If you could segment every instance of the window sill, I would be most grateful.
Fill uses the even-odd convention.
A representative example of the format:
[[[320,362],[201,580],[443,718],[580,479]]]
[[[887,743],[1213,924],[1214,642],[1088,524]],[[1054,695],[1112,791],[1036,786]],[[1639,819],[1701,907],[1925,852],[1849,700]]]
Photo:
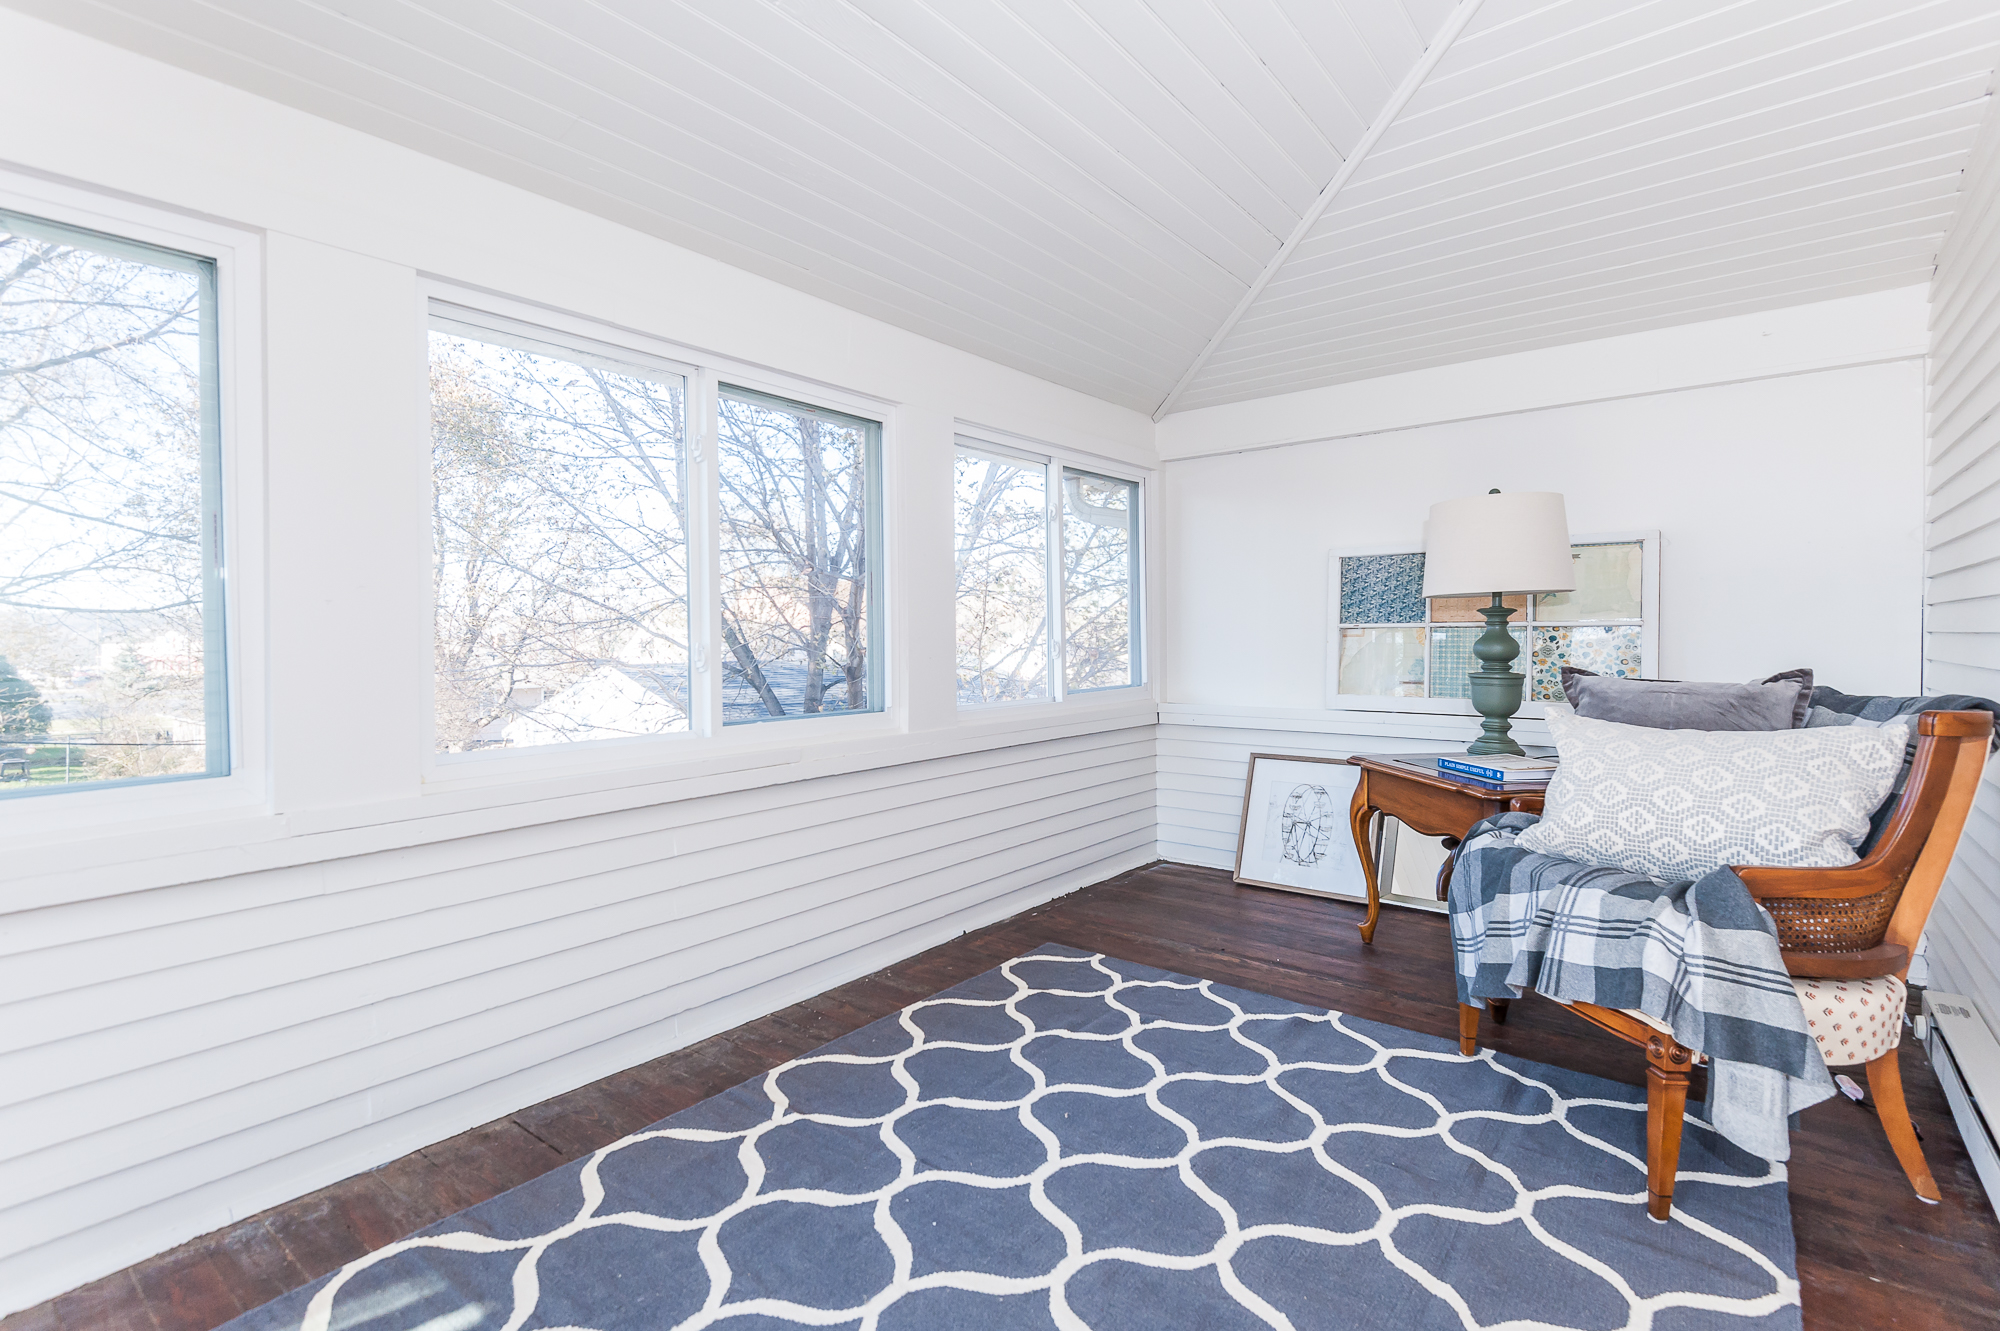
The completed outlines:
[[[1073,692],[1061,700],[1045,698],[1006,700],[956,704],[956,712],[961,721],[985,715],[1018,715],[1026,713],[1046,711],[1052,714],[1066,714],[1082,710],[1152,703],[1152,692],[1149,684],[1136,684]]]
[[[1369,751],[1367,746],[1387,741],[1392,748],[1399,741],[1432,749],[1465,745],[1479,735],[1479,716],[1466,705],[1463,711],[1399,711],[1380,708],[1299,709],[1213,704],[1161,703],[1160,724],[1287,733],[1355,737],[1357,744],[1346,746],[1355,752]],[[1531,715],[1526,704],[1513,719],[1512,737],[1524,745],[1547,745],[1552,742],[1541,715]],[[1388,700],[1384,702],[1456,702],[1461,700]],[[1542,704],[1533,704],[1539,714]]]
[[[1158,716],[1155,702],[1144,692],[1109,706],[1051,708],[1031,725],[1017,712],[911,734],[889,713],[789,727],[748,727],[743,741],[663,756],[656,746],[633,746],[637,756],[617,764],[497,771],[489,764],[471,780],[426,784],[408,796],[345,806],[277,812],[239,809],[192,822],[147,810],[144,822],[125,817],[108,836],[106,827],[53,833],[10,848],[9,881],[0,891],[0,909],[19,910],[381,852],[699,798],[1078,736],[1151,726]]]

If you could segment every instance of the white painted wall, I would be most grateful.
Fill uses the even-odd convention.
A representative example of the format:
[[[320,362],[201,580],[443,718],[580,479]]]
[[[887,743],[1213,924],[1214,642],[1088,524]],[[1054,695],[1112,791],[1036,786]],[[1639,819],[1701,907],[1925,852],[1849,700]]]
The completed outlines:
[[[1791,344],[1763,347],[1761,365],[1846,366],[1565,405],[1548,404],[1606,381],[1631,386],[1660,371],[1661,344],[1704,347],[1703,327],[1570,348],[1571,364],[1540,351],[1511,386],[1486,363],[1427,373],[1427,394],[1398,404],[1369,384],[1296,395],[1316,403],[1248,403],[1233,423],[1222,408],[1203,410],[1204,428],[1163,429],[1165,522],[1174,539],[1159,574],[1165,624],[1160,741],[1161,855],[1214,866],[1233,864],[1245,758],[1252,751],[1323,753],[1439,749],[1477,734],[1471,719],[1325,709],[1328,553],[1336,548],[1419,542],[1430,503],[1492,487],[1563,491],[1575,533],[1660,532],[1660,674],[1675,679],[1744,679],[1802,665],[1846,692],[1911,693],[1919,686],[1922,363],[1881,355],[1920,342],[1922,303],[1898,293],[1820,306],[1817,317],[1777,321],[1797,335]],[[1314,404],[1330,434],[1365,420],[1445,418],[1441,423],[1227,453],[1307,426]],[[1701,356],[1677,372],[1735,379],[1753,362]],[[1708,327],[1716,341],[1746,341],[1740,319]],[[1530,743],[1546,736],[1531,719],[1516,726]],[[1474,414],[1507,402],[1508,414]]]
[[[1962,206],[1945,243],[1931,290],[1931,337],[1928,470],[1926,689],[2000,697],[2000,475],[2000,116],[1991,110],[1967,173]],[[1928,937],[1936,987],[1971,997],[1991,1029],[2000,1030],[2000,763],[1989,762],[1984,783],[1936,906]]]
[[[262,233],[263,370],[253,410],[267,437],[265,520],[238,533],[237,564],[269,570],[270,596],[246,596],[237,623],[266,659],[256,784],[239,804],[166,819],[156,805],[77,794],[0,804],[0,1312],[22,1307],[236,1218],[755,1016],[1153,855],[1153,693],[961,717],[955,707],[949,483],[955,420],[968,419],[1143,468],[1152,462],[1151,421],[502,184],[13,13],[0,10],[0,163],[31,200],[79,188]],[[890,714],[733,731],[670,759],[642,746],[613,761],[527,762],[512,771],[425,781],[422,744],[429,581],[420,281],[429,276],[582,316],[884,403],[887,465]]]
[[[1910,287],[1504,355],[1173,414],[1159,423],[1155,444],[1163,459],[1332,439],[1455,421],[1920,357],[1927,351],[1925,288]]]
[[[1330,442],[1171,462],[1163,489],[1174,551],[1162,577],[1168,623],[1163,696],[1169,701],[1315,709],[1323,701],[1328,551],[1402,541],[1420,546],[1427,508],[1438,500],[1489,489],[1561,491],[1575,533],[1657,530],[1660,534],[1660,672],[1671,679],[1740,679],[1802,665],[1846,692],[1909,692],[1917,686],[1921,563],[1921,365],[1908,361],[1442,424]]]

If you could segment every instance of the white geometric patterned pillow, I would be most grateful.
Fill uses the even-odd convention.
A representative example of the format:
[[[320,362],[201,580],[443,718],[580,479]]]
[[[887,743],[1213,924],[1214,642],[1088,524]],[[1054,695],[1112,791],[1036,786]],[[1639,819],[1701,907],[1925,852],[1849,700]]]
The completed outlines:
[[[1517,839],[1523,849],[1668,880],[1697,879],[1718,866],[1837,867],[1855,862],[1874,810],[1888,794],[1901,768],[1907,726],[1731,731],[1660,730],[1549,712],[1547,719],[1561,762],[1549,785],[1542,820]]]

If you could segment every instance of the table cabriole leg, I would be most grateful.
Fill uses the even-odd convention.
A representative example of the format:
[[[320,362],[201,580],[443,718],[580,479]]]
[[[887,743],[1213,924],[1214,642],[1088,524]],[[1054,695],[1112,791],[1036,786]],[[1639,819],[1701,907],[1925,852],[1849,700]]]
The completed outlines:
[[[1370,842],[1371,824],[1376,811],[1370,802],[1368,774],[1365,769],[1359,775],[1350,807],[1350,824],[1367,891],[1366,919],[1358,926],[1363,944],[1371,944],[1380,913],[1380,900],[1376,865]]]

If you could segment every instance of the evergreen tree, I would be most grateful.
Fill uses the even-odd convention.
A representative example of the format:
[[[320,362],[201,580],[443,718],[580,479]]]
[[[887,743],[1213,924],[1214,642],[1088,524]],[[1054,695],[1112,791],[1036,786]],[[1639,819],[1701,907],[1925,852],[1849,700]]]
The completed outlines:
[[[0,657],[0,735],[17,736],[45,734],[52,719],[52,710],[31,683],[19,676],[5,657]]]

